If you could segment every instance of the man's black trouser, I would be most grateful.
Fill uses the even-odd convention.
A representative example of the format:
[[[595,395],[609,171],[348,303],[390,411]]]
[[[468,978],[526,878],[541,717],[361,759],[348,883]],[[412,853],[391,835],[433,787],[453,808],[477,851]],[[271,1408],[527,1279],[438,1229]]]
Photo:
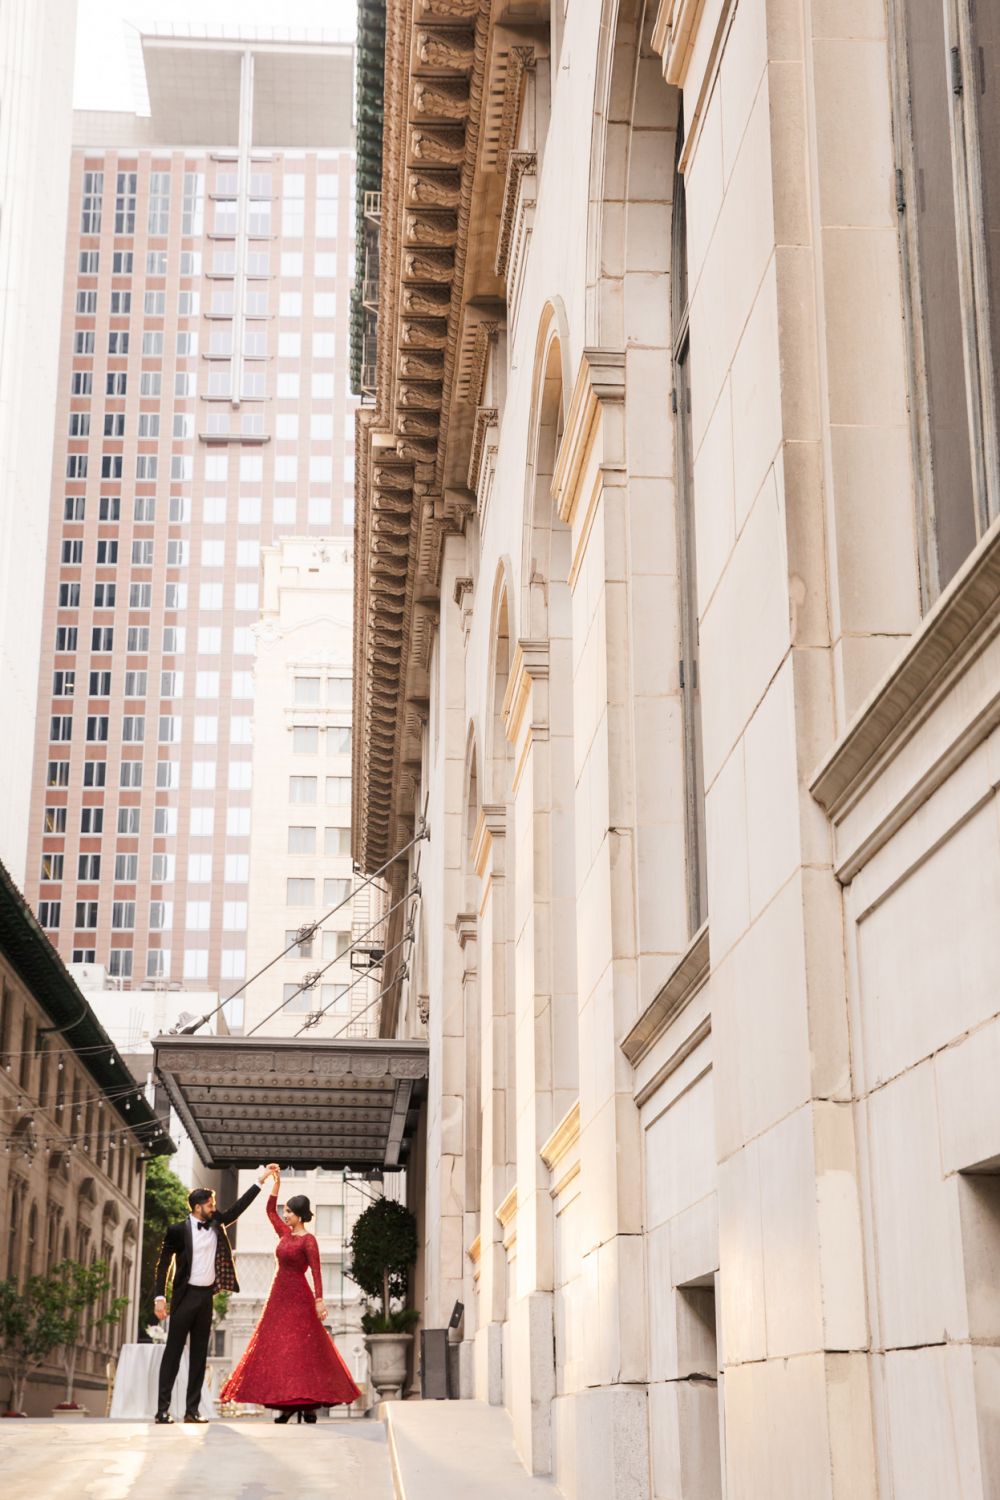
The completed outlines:
[[[213,1296],[212,1287],[189,1286],[185,1290],[179,1305],[172,1305],[167,1339],[159,1376],[158,1411],[168,1411],[185,1343],[190,1335],[189,1367],[185,1408],[187,1414],[198,1415],[206,1366],[213,1311]]]

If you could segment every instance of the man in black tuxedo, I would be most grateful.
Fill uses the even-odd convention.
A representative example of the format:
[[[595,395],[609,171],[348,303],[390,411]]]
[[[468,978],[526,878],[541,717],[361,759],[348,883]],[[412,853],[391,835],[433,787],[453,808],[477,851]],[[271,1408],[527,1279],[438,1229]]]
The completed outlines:
[[[190,1336],[190,1354],[184,1421],[191,1424],[205,1421],[199,1414],[211,1326],[214,1294],[221,1290],[239,1292],[232,1251],[226,1230],[258,1195],[266,1172],[228,1210],[219,1213],[213,1191],[203,1188],[193,1189],[188,1199],[191,1212],[188,1218],[168,1227],[161,1249],[154,1284],[156,1317],[162,1321],[167,1315],[165,1288],[170,1265],[174,1267],[169,1329],[159,1376],[156,1423],[171,1424],[170,1401],[185,1344]]]

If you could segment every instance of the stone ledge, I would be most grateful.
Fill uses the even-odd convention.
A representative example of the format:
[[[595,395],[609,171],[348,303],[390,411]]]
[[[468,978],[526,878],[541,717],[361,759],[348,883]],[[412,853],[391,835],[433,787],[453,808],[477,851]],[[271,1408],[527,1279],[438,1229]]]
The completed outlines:
[[[710,967],[709,927],[706,922],[697,932],[671,974],[621,1043],[622,1051],[634,1067],[638,1064],[668,1027],[685,1008],[708,978]]]
[[[898,663],[871,694],[844,735],[815,772],[809,790],[834,821],[838,821],[884,771],[902,747],[1000,629],[1000,520],[996,522],[921,624]],[[981,727],[983,738],[991,726],[984,721]]]
[[[383,1403],[379,1411],[386,1428],[396,1500],[440,1500],[443,1495],[462,1500],[475,1495],[478,1500],[558,1500],[560,1493],[551,1479],[528,1476],[515,1451],[511,1419],[504,1408],[473,1400],[444,1401],[395,1401]]]

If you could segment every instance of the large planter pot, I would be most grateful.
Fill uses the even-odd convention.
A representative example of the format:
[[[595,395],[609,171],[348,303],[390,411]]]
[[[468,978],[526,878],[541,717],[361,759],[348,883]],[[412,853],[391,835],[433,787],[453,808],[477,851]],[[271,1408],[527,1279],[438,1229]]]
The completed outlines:
[[[62,1405],[52,1408],[53,1419],[59,1421],[73,1421],[84,1418],[89,1414],[87,1408],[81,1405],[66,1406]]]
[[[409,1333],[390,1333],[365,1336],[365,1344],[369,1354],[371,1369],[371,1381],[381,1399],[399,1399],[406,1376],[408,1350],[414,1336]]]

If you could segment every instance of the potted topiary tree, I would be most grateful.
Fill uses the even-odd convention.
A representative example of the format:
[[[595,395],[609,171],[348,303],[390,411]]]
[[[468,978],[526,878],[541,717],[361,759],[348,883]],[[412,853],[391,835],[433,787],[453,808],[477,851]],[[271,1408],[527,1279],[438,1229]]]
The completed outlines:
[[[361,1320],[370,1359],[372,1384],[382,1399],[399,1399],[406,1376],[407,1353],[413,1337],[411,1330],[420,1317],[416,1310],[402,1306],[407,1292],[408,1273],[417,1256],[417,1234],[415,1217],[401,1204],[384,1198],[373,1203],[359,1215],[351,1234],[351,1277],[368,1300],[368,1307]]]

